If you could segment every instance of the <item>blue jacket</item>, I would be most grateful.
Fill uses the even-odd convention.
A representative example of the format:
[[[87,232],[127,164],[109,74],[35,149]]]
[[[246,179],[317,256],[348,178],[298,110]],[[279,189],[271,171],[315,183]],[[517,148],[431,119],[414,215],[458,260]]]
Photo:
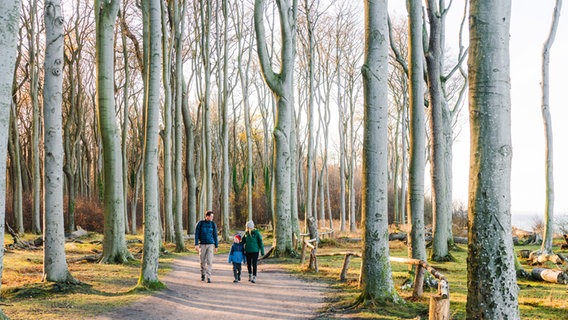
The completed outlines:
[[[233,243],[230,250],[228,260],[229,263],[235,263],[239,264],[243,263],[244,259],[244,245],[241,243]]]
[[[195,234],[195,245],[202,244],[214,244],[216,249],[218,247],[217,226],[213,221],[202,220],[197,223]]]

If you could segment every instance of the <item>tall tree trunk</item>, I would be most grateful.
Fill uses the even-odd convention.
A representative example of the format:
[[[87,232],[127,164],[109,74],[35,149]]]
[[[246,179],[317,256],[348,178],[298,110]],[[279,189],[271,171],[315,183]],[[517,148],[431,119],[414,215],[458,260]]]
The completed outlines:
[[[423,24],[422,11],[422,4],[421,0],[407,0],[408,13],[409,17],[409,54],[410,66],[409,70],[410,86],[410,142],[409,185],[409,220],[411,225],[409,253],[412,258],[426,260],[425,238],[424,231],[424,201],[425,149],[425,131],[424,92],[424,82],[423,45],[422,28]]]
[[[174,23],[175,37],[175,51],[176,55],[175,80],[175,153],[174,167],[175,181],[174,207],[175,233],[176,252],[186,251],[183,234],[183,184],[182,161],[183,149],[182,140],[184,132],[183,131],[182,105],[184,81],[183,68],[183,56],[182,58],[185,17],[187,6],[186,0],[176,1],[172,1],[174,6],[173,10],[175,19]]]
[[[237,44],[239,54],[237,56],[238,74],[241,84],[244,114],[245,130],[247,150],[246,178],[247,194],[247,221],[253,220],[253,178],[254,174],[253,159],[253,142],[251,126],[251,120],[249,98],[249,73],[252,57],[252,51],[253,47],[252,43],[254,34],[251,31],[250,36],[245,34],[249,30],[244,28],[238,21],[242,21],[245,10],[244,5],[245,1],[235,5],[235,20],[234,24],[237,29],[237,34],[238,40]],[[242,60],[245,50],[247,53],[247,59],[244,64]],[[249,45],[248,49],[243,46]],[[247,38],[249,42],[247,43]]]
[[[164,196],[164,239],[166,243],[174,243],[173,199],[172,180],[172,136],[171,132],[172,124],[172,96],[171,81],[172,46],[173,42],[168,31],[169,26],[168,17],[166,10],[166,3],[161,0],[162,11],[162,17],[161,21],[162,25],[163,59],[163,67],[162,71],[163,75],[164,99],[164,108],[163,112],[164,126],[162,139],[163,143],[163,160],[164,184],[163,188]]]
[[[264,0],[255,0],[254,13],[254,20],[257,42],[257,46],[261,69],[266,83],[273,93],[277,104],[277,113],[274,131],[274,186],[275,190],[274,197],[274,256],[287,255],[293,252],[291,222],[291,194],[290,182],[292,175],[290,165],[290,143],[289,139],[291,130],[294,104],[293,91],[293,82],[297,11],[297,0],[276,0],[277,3],[282,35],[280,61],[281,69],[279,74],[275,73],[272,68],[265,38],[264,19]]]
[[[339,44],[341,37],[339,31],[336,36],[336,44],[337,48],[336,57],[337,81],[337,97],[339,113],[339,125],[340,151],[339,160],[340,182],[340,232],[345,232],[346,230],[346,191],[345,187],[346,185],[345,169],[346,155],[346,138],[347,130],[346,130],[344,106],[342,103],[345,99],[342,99],[341,76],[341,70]]]
[[[188,208],[188,227],[187,232],[189,235],[193,235],[195,231],[197,211],[197,184],[195,176],[194,148],[195,149],[193,128],[194,128],[189,109],[189,103],[187,97],[187,86],[183,85],[183,99],[182,112],[186,137],[186,173],[188,188],[187,194]]]
[[[121,33],[122,51],[124,67],[123,109],[122,122],[122,134],[121,138],[122,146],[121,152],[122,156],[123,176],[122,175],[124,189],[123,187],[125,222],[125,232],[135,234],[136,231],[131,232],[127,217],[128,209],[128,200],[129,188],[128,173],[130,172],[129,167],[127,148],[129,121],[129,97],[130,75],[130,71],[128,57],[128,50],[126,38],[126,32],[125,28],[126,24],[125,14],[126,8],[126,0],[124,0],[120,20],[121,18]],[[136,227],[136,222],[132,220],[132,227]]]
[[[364,109],[363,158],[362,215],[363,252],[359,285],[362,291],[359,301],[363,302],[386,301],[398,302],[399,298],[394,286],[389,258],[390,254],[388,235],[388,180],[387,176],[388,122],[388,55],[387,0],[366,0],[365,5],[365,56],[362,68],[364,95]]]
[[[43,280],[53,282],[77,282],[70,274],[66,260],[63,209],[63,168],[62,114],[63,60],[63,26],[64,22],[61,9],[61,4],[59,0],[53,0],[45,4],[44,14],[46,35],[44,90],[44,152],[45,156],[44,163],[45,172],[44,211],[44,265]]]
[[[554,228],[554,192],[553,169],[553,143],[552,120],[550,112],[549,97],[549,74],[550,52],[555,37],[562,5],[562,0],[556,0],[556,4],[554,10],[552,23],[549,35],[543,47],[542,78],[542,114],[545,130],[546,152],[545,160],[546,176],[546,197],[544,221],[544,229],[543,240],[541,250],[541,254],[552,254],[552,244]]]
[[[36,48],[39,50],[39,33],[36,26],[37,18],[37,6],[39,1],[34,1],[31,8],[30,13],[31,33],[30,38],[30,59],[31,81],[31,89],[33,110],[32,135],[32,148],[33,184],[33,200],[32,223],[32,233],[37,234],[41,234],[41,187],[40,152],[39,145],[41,124],[40,122],[39,89],[39,66],[38,55]]]
[[[148,37],[144,39],[144,45],[148,51],[147,62],[148,66],[145,71],[147,90],[145,126],[144,169],[144,242],[141,273],[138,284],[147,287],[161,286],[158,277],[159,252],[161,243],[158,180],[158,169],[159,161],[158,157],[159,123],[160,90],[161,84],[160,77],[162,73],[162,61],[161,5],[159,0],[143,0],[142,5],[146,7],[149,13],[143,22],[148,24]]]
[[[512,150],[511,133],[511,117],[509,54],[509,30],[511,6],[511,0],[481,0],[470,2],[469,32],[470,40],[468,64],[469,76],[469,103],[471,146],[468,216],[469,221],[468,242],[468,291],[466,309],[466,319],[520,319],[518,305],[518,289],[515,272],[511,229],[510,182]]]
[[[445,10],[444,1],[427,0],[427,9],[430,28],[430,35],[428,49],[426,56],[428,83],[429,98],[431,147],[431,171],[433,227],[433,239],[431,256],[430,258],[435,261],[443,261],[451,259],[448,246],[448,221],[447,216],[450,214],[449,209],[446,188],[447,180],[444,161],[445,153],[445,146],[443,126],[443,95],[441,79],[442,75],[443,61],[442,32],[443,24],[442,20],[443,14],[439,10]]]
[[[201,201],[200,219],[204,211],[212,209],[213,188],[212,175],[212,144],[210,126],[210,107],[209,103],[210,91],[210,76],[211,72],[210,57],[210,52],[209,48],[210,42],[211,4],[211,0],[206,0],[200,3],[200,16],[202,28],[201,45],[201,56],[203,65],[204,81],[204,92],[201,98],[201,103],[203,108],[202,113],[202,170]]]
[[[18,31],[20,19],[20,0],[4,0],[0,2],[0,58],[0,93],[0,279],[2,278],[3,272],[3,261],[5,249],[4,243],[6,206],[6,168],[7,150],[10,122],[10,111],[12,100],[12,91],[13,77],[15,69],[17,51]],[[4,314],[0,310],[0,315]]]
[[[11,164],[13,174],[12,181],[12,204],[14,220],[14,227],[16,232],[20,234],[24,234],[23,213],[22,204],[23,200],[22,191],[22,172],[20,156],[20,147],[16,109],[16,101],[14,101],[11,106],[11,120],[10,141],[9,145]]]
[[[226,241],[230,239],[230,223],[229,219],[230,213],[230,205],[229,198],[230,192],[229,185],[231,173],[229,166],[229,151],[228,108],[228,89],[229,91],[228,82],[229,78],[228,69],[228,27],[228,11],[227,4],[228,0],[222,0],[222,9],[224,25],[223,32],[223,62],[222,66],[223,70],[222,87],[222,101],[221,108],[222,118],[221,122],[222,156],[222,178],[221,191],[222,199],[221,203],[222,227],[222,238]]]
[[[124,199],[122,175],[122,165],[120,131],[116,122],[114,96],[114,29],[119,7],[119,0],[104,1],[95,0],[96,35],[97,97],[97,105],[100,130],[102,139],[104,164],[103,168],[104,190],[104,219],[105,223],[104,232],[102,263],[122,263],[133,258],[126,245],[124,221]]]

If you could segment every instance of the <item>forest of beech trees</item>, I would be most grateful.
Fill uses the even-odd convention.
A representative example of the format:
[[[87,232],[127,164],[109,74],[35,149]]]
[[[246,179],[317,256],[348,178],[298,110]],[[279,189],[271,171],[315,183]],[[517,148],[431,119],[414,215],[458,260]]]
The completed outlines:
[[[468,270],[469,278],[468,319],[495,319],[518,313],[510,222],[510,87],[508,55],[510,0],[458,2],[407,0],[407,16],[388,16],[388,1],[296,0],[44,0],[0,0],[0,159],[0,171],[6,175],[0,193],[0,207],[6,207],[4,220],[17,233],[44,234],[44,280],[74,283],[65,261],[64,236],[79,227],[104,234],[101,263],[123,263],[133,258],[126,246],[125,235],[143,232],[144,247],[139,285],[151,287],[158,283],[158,260],[161,242],[175,243],[177,251],[186,251],[184,240],[207,210],[214,210],[222,239],[231,240],[231,230],[241,230],[247,220],[273,225],[273,256],[295,256],[294,240],[310,217],[321,228],[338,228],[337,232],[362,232],[361,301],[399,301],[392,279],[389,259],[388,224],[408,225],[411,258],[444,262],[452,259],[452,147],[461,110],[468,90],[472,156],[470,168]],[[449,10],[464,12],[460,31],[469,27],[469,39],[446,39],[446,16]],[[424,227],[432,224],[432,247],[427,256]],[[430,179],[431,191],[426,194],[425,179]],[[456,50],[445,52],[449,41]]]

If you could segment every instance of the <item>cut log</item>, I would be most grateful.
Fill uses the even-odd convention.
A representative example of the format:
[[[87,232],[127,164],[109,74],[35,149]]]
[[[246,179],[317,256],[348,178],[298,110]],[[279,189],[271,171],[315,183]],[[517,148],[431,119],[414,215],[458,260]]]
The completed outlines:
[[[450,320],[450,301],[448,298],[444,298],[440,296],[432,296],[430,300],[429,311],[429,320]]]
[[[554,270],[543,268],[536,268],[532,270],[531,275],[535,280],[545,281],[547,282],[563,284],[568,284],[568,274],[565,273],[559,270]]]
[[[69,234],[66,234],[65,237],[67,242],[70,242],[75,240],[75,239],[83,237],[88,235],[88,232],[80,227],[81,226],[77,226],[77,230]]]
[[[73,258],[67,259],[67,262],[70,263],[75,263],[84,261],[89,262],[97,262],[101,259],[102,255],[100,254],[96,254],[98,255],[92,255],[75,258]]]
[[[389,241],[393,241],[395,240],[402,241],[406,241],[407,239],[407,234],[403,232],[398,232],[396,233],[390,233],[389,236]]]

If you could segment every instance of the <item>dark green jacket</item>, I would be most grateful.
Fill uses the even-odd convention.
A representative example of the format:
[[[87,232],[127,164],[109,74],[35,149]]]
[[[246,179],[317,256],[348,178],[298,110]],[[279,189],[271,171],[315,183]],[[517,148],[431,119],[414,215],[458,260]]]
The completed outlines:
[[[257,252],[261,251],[261,255],[264,255],[264,247],[261,234],[260,233],[257,229],[253,229],[253,230],[249,232],[249,231],[246,232],[243,237],[242,242],[243,243],[245,248],[245,252],[250,253]]]

